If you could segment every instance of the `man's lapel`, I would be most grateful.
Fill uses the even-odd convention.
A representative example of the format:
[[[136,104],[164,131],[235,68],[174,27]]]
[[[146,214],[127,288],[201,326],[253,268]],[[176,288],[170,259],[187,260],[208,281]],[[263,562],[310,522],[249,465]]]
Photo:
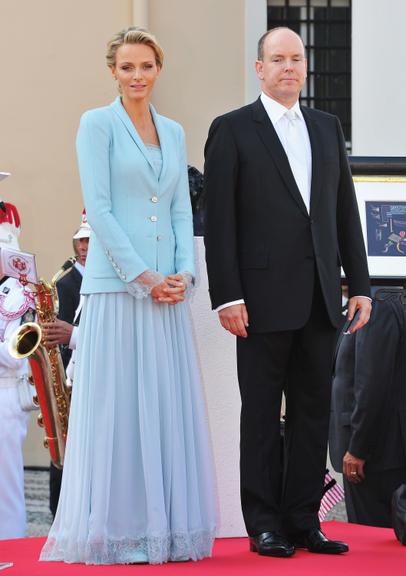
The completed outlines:
[[[307,126],[312,150],[312,172],[311,185],[310,208],[310,215],[314,215],[318,201],[320,197],[322,180],[322,167],[321,160],[323,156],[323,142],[321,129],[317,121],[311,113],[308,108],[300,107]]]
[[[292,172],[287,156],[270,119],[259,97],[258,100],[252,104],[253,118],[260,137],[268,151],[272,157],[277,168],[285,184],[300,208],[307,216],[308,212]]]

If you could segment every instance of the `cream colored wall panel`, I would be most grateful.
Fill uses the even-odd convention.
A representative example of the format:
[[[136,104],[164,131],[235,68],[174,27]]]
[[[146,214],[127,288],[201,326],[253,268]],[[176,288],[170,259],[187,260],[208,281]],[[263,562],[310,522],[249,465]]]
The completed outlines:
[[[132,0],[70,0],[66,2],[55,0],[15,0],[6,2],[2,0],[0,26],[0,68],[2,72],[2,86],[0,92],[0,169],[12,172],[13,176],[1,184],[0,195],[17,204],[22,218],[22,247],[37,254],[39,272],[49,278],[71,252],[71,237],[80,220],[82,203],[76,163],[74,141],[80,115],[85,109],[106,104],[114,98],[115,90],[104,61],[106,43],[112,33],[132,22]]]
[[[75,153],[75,137],[81,112],[89,108],[109,103],[116,95],[115,88],[105,64],[105,46],[111,34],[132,23],[132,0],[70,0],[66,2],[58,0],[1,0],[0,37],[0,66],[2,77],[0,96],[0,170],[10,171],[14,175],[0,184],[0,196],[18,206],[22,220],[21,248],[36,253],[39,273],[49,279],[72,252],[71,238],[80,221],[82,202]],[[42,432],[32,423],[25,447],[25,465],[46,465],[48,461],[47,453],[42,447]]]
[[[257,47],[259,38],[264,34],[267,29],[267,0],[245,0],[245,91],[245,103],[249,103],[253,101],[258,97],[260,88],[259,82],[255,68],[255,64],[257,57]]]
[[[243,105],[245,96],[244,69],[245,59],[244,54],[244,0],[149,0],[149,26],[162,45],[165,52],[165,62],[156,92],[154,101],[160,112],[180,122],[185,129],[188,143],[189,162],[201,169],[203,164],[203,148],[211,121],[218,115]]]
[[[141,26],[148,29],[149,23],[149,0],[132,0],[133,12],[133,18],[132,25]]]

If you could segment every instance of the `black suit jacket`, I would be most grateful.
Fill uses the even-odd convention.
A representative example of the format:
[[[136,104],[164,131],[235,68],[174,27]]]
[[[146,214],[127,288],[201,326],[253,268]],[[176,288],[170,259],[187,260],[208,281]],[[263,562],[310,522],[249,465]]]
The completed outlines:
[[[344,336],[339,340],[333,382],[330,427],[330,455],[333,466],[337,471],[342,472],[342,459],[347,450],[356,457],[365,459],[369,470],[384,470],[406,466],[406,290],[387,289],[378,291],[373,302],[372,314],[369,323],[356,333]]]
[[[341,298],[340,279],[341,262],[348,278],[350,295],[369,295],[369,280],[364,246],[356,200],[341,128],[337,117],[312,109],[302,108],[309,134],[312,151],[312,179],[310,215],[306,209],[281,143],[260,99],[254,103],[219,117],[211,125],[205,151],[205,168],[206,226],[205,241],[210,293],[213,307],[244,298],[248,311],[251,331],[262,332],[300,328],[305,324],[310,314],[316,268],[330,319],[335,327],[340,321]]]
[[[56,284],[59,302],[59,307],[58,318],[71,324],[73,324],[76,310],[79,305],[80,299],[80,290],[82,279],[81,273],[73,266]],[[69,362],[71,355],[71,351],[68,346],[61,346],[61,353],[62,359],[65,369]]]

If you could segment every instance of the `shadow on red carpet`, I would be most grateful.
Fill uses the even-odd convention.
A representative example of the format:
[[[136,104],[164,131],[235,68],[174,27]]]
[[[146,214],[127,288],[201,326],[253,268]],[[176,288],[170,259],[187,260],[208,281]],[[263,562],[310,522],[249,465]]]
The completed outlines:
[[[339,556],[317,555],[299,549],[292,558],[285,559],[261,557],[248,551],[248,542],[246,538],[229,538],[216,540],[213,557],[199,562],[173,563],[157,566],[141,565],[88,566],[77,564],[38,562],[39,554],[45,539],[40,538],[0,541],[0,562],[13,562],[13,566],[1,572],[5,576],[44,576],[119,575],[178,576],[189,574],[193,576],[219,576],[223,574],[232,574],[232,576],[248,576],[252,574],[256,576],[365,576],[406,576],[406,547],[401,546],[396,540],[392,530],[368,527],[338,522],[328,522],[323,525],[323,529],[330,538],[346,540],[350,546],[350,553]]]

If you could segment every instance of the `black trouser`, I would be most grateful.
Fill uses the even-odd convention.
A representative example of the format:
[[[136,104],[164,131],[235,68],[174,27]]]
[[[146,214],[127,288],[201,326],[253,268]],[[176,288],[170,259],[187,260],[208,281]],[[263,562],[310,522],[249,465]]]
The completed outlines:
[[[55,467],[51,461],[50,466],[50,485],[49,483],[50,491],[50,509],[54,517],[55,517],[56,512],[58,505],[61,487],[62,475],[63,471]]]
[[[244,518],[249,535],[255,535],[268,531],[281,530],[292,533],[319,526],[318,514],[324,481],[327,447],[331,385],[331,370],[336,330],[330,323],[321,293],[319,283],[316,278],[311,315],[305,326],[298,330],[260,334],[250,334],[247,339],[237,337],[237,352],[238,374],[242,402],[241,417],[241,456],[240,463],[241,485],[241,499]],[[286,393],[285,452],[282,471],[280,448],[280,418],[282,391]]]

